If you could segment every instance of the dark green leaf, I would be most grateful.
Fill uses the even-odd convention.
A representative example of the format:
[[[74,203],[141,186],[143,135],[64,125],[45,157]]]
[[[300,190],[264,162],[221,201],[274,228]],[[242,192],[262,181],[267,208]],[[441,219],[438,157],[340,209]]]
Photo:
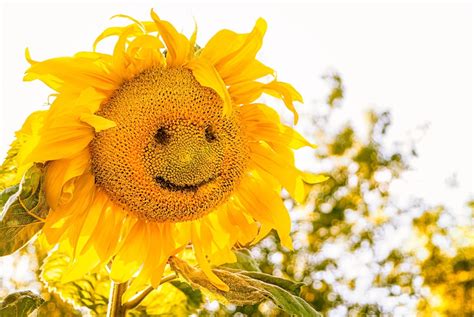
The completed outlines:
[[[25,174],[20,185],[14,186],[7,188],[0,193],[0,206],[2,210],[0,214],[0,256],[9,255],[22,247],[41,229],[44,224],[41,220],[47,216],[48,211],[43,186],[43,167],[36,165],[28,170]]]
[[[230,263],[222,266],[233,269],[258,272],[260,271],[259,267],[257,263],[252,257],[250,251],[247,249],[241,249],[234,251],[234,252],[238,260],[234,263]]]
[[[259,272],[254,272],[242,271],[238,273],[261,281],[270,284],[278,286],[288,291],[297,296],[299,296],[301,288],[304,284],[300,282],[296,282],[286,279],[277,277],[267,274]]]
[[[259,281],[261,288],[270,293],[272,301],[283,310],[288,313],[293,315],[305,317],[323,316],[318,312],[309,304],[301,298],[276,285]]]
[[[17,175],[17,169],[16,158],[18,154],[19,149],[21,146],[19,139],[15,139],[11,144],[4,161],[3,162],[0,167],[0,191],[14,184],[16,173]],[[0,201],[0,206],[3,206],[3,205]]]
[[[217,299],[221,302],[234,304],[239,306],[246,305],[251,305],[259,303],[267,299],[270,295],[269,293],[253,284],[254,280],[231,270],[231,271],[223,269],[214,269],[213,271],[229,288],[226,292],[216,287],[208,278],[204,272],[197,268],[190,266],[187,262],[175,257],[170,258],[170,263],[173,269],[189,282],[194,288],[202,290],[206,294]]]
[[[16,185],[6,188],[0,192],[0,209],[3,209],[8,199],[18,191],[19,187],[19,185]]]
[[[56,250],[48,255],[43,261],[40,272],[40,279],[50,292],[57,294],[64,301],[78,307],[86,307],[92,311],[96,315],[101,316],[106,314],[107,308],[109,288],[110,282],[104,268],[98,271],[85,275],[81,278],[64,284],[61,279],[66,273],[72,258],[66,253]]]
[[[44,300],[39,296],[35,294],[30,291],[23,291],[21,292],[13,293],[4,298],[3,302],[0,305],[0,316],[5,317],[26,317],[41,305],[44,303]]]
[[[186,279],[194,288],[198,288],[215,297],[224,303],[231,303],[240,306],[257,304],[266,300],[270,299],[279,307],[287,313],[298,316],[321,316],[314,308],[297,295],[302,284],[283,279],[259,272],[253,272],[229,268],[222,266],[212,270],[229,288],[228,292],[219,289],[209,281],[206,275],[200,270],[191,266],[184,261],[173,256],[170,260],[171,266],[178,274]]]
[[[175,287],[177,288],[186,295],[187,299],[187,304],[190,308],[195,309],[199,308],[203,302],[203,296],[200,290],[192,288],[190,285],[184,282],[180,281],[171,281],[170,283]]]

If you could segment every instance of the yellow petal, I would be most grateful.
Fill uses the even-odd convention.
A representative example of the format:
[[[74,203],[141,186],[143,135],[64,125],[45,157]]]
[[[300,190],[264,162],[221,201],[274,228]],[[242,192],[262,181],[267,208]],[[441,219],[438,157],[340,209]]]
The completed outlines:
[[[238,241],[241,245],[245,245],[251,242],[255,237],[257,235],[258,229],[257,223],[250,216],[246,217],[245,211],[237,206],[233,203],[227,203],[228,207],[225,209],[226,213],[220,217],[224,218],[228,222],[230,222],[233,229],[227,229],[232,232],[232,236],[236,235]]]
[[[67,283],[85,277],[83,276],[90,273],[101,263],[100,259],[94,249],[88,249],[86,253],[82,254],[76,261],[70,264],[68,269],[61,278],[61,283]]]
[[[259,242],[267,236],[273,228],[269,224],[265,223],[262,223],[261,227],[259,229],[258,234],[252,242],[252,244],[255,244]]]
[[[25,52],[25,58],[30,65],[37,63],[37,61],[35,61],[31,58],[31,54],[28,47],[27,49],[26,47]]]
[[[102,40],[111,36],[119,36],[123,33],[125,29],[132,27],[133,31],[130,35],[138,35],[152,32],[157,31],[157,25],[153,22],[140,22],[132,18],[131,18],[135,23],[131,25],[124,26],[118,27],[111,27],[104,30],[96,39],[93,45],[93,49],[95,52],[97,44],[102,41]],[[126,17],[123,15],[118,15],[115,17]]]
[[[96,39],[93,44],[93,50],[95,51],[98,44],[99,43],[104,39],[113,36],[120,36],[123,32],[126,27],[108,27],[110,28],[105,29]],[[136,30],[141,33],[141,30],[139,26],[135,26]]]
[[[266,31],[267,25],[264,19],[259,18],[256,23],[252,31],[248,35],[240,48],[231,54],[223,58],[216,64],[216,68],[224,79],[224,81],[235,82],[232,77],[236,75],[239,76],[241,70],[245,68],[254,61],[257,53],[260,49],[262,44],[264,35]]]
[[[64,222],[60,225],[65,228],[64,234],[61,236],[61,240],[67,242],[70,247],[72,256],[77,245],[82,225],[86,217],[90,207],[95,197],[95,184],[93,175],[89,173],[86,173],[74,180],[75,189],[71,198],[67,203],[58,205],[55,209],[58,215],[62,215]],[[51,224],[51,228],[57,228],[59,223]],[[49,217],[45,220],[47,225],[52,220]]]
[[[147,251],[147,256],[142,269],[136,278],[135,277],[123,296],[123,301],[127,301],[135,295],[140,290],[151,284],[154,288],[158,287],[164,271],[166,264],[174,245],[169,229],[170,224],[165,224],[147,223],[149,236],[148,238],[151,242]]]
[[[123,18],[131,21],[141,28],[143,31],[144,29],[143,24],[141,22],[134,18],[128,15],[122,14],[117,14],[115,15],[114,15],[110,18],[111,20],[117,18]]]
[[[195,19],[195,27],[193,32],[189,41],[190,41],[190,47],[188,59],[191,60],[194,56],[196,48],[197,33],[198,29],[197,24]]]
[[[116,127],[116,123],[113,121],[108,119],[101,116],[96,115],[88,113],[84,113],[80,115],[80,121],[81,121],[88,124],[92,127],[93,127],[96,132],[98,132],[109,129],[115,127]]]
[[[39,141],[40,137],[40,130],[42,129],[47,112],[48,111],[38,111],[31,113],[25,121],[21,129],[15,133],[16,138],[19,142],[20,146],[18,153],[16,157],[17,170],[16,177],[16,181],[19,182],[23,176],[26,171],[30,168],[31,162],[26,161],[26,159],[33,151],[36,147]]]
[[[149,35],[141,35],[143,36],[138,36],[132,41],[128,47],[128,52],[131,56],[135,56],[140,49],[148,49],[158,51],[162,48],[164,47],[163,44],[157,37]]]
[[[126,214],[119,208],[114,208],[110,201],[105,202],[103,209],[99,211],[100,215],[96,226],[88,241],[84,244],[83,250],[86,250],[90,247],[95,249],[102,262],[108,262],[115,253],[122,231],[124,222],[123,218]]]
[[[47,126],[54,126],[53,121],[58,121],[55,117],[60,115],[64,115],[68,114],[78,118],[81,113],[94,113],[98,111],[102,102],[108,97],[94,88],[90,87],[83,90],[78,94],[74,93],[64,93],[59,94],[52,104],[48,113],[45,124]]]
[[[303,173],[303,179],[306,183],[311,184],[315,184],[320,183],[325,181],[330,178],[329,177],[325,175],[315,174],[304,172]]]
[[[151,9],[151,16],[156,24],[158,31],[160,35],[164,41],[168,50],[166,58],[167,64],[169,66],[179,66],[185,64],[189,59],[190,53],[195,49],[191,45],[190,41],[182,34],[178,32],[173,26],[173,25],[166,21],[160,19],[156,13]]]
[[[269,75],[274,76],[274,70],[255,59],[247,64],[246,66],[241,69],[236,69],[234,73],[231,76],[224,78],[225,83],[230,86],[239,83],[248,81],[252,81],[263,77]]]
[[[42,229],[42,231],[48,244],[52,245],[56,245],[59,241],[60,238],[64,233],[67,228],[64,224],[72,217],[70,214],[65,214],[60,210],[55,210],[51,208],[49,211],[45,224]]]
[[[298,149],[305,146],[310,146],[314,148],[315,146],[307,141],[303,136],[293,129],[284,125],[280,124],[280,119],[278,114],[274,110],[267,106],[262,104],[248,104],[250,105],[245,105],[240,108],[242,120],[245,122],[246,130],[250,138],[254,139],[254,141],[264,140],[271,145],[275,144],[294,149]]]
[[[293,103],[294,101],[303,102],[302,96],[289,84],[284,82],[272,81],[264,86],[264,92],[268,93],[275,97],[283,100],[286,106],[289,110],[293,112],[294,116],[294,123],[296,124],[298,120],[298,114],[295,109]]]
[[[283,100],[285,105],[294,115],[294,123],[296,124],[298,120],[298,115],[293,104],[296,101],[303,102],[301,95],[289,84],[284,82],[274,81],[266,84],[254,81],[244,82],[233,85],[229,87],[229,92],[235,104],[248,104],[254,101],[260,97],[262,93],[269,94],[274,97]]]
[[[90,87],[81,91],[79,95],[75,94],[63,93],[58,96],[51,106],[50,110],[46,113],[43,126],[40,132],[36,146],[24,160],[24,163],[33,162],[42,162],[72,157],[88,146],[94,135],[94,131],[92,127],[85,123],[81,122],[80,117],[82,113],[93,113],[98,110],[100,104],[104,99],[104,95],[93,88]],[[91,118],[88,119],[93,122]]]
[[[203,240],[199,236],[197,232],[201,228],[196,228],[197,226],[199,227],[199,223],[195,222],[192,227],[192,231],[191,232],[193,245],[197,261],[198,261],[199,265],[202,270],[213,284],[218,288],[224,291],[229,291],[229,286],[224,283],[212,270],[210,265],[202,248]]]
[[[248,104],[258,99],[263,93],[263,88],[264,84],[256,81],[246,81],[241,83],[235,84],[229,87],[229,93],[235,105]]]
[[[71,157],[77,154],[87,147],[94,136],[90,127],[86,126],[65,126],[44,131],[36,148],[25,158],[25,162],[40,162],[42,163],[48,161]]]
[[[297,184],[302,182],[299,171],[295,167],[292,161],[292,157],[288,157],[283,154],[282,151],[275,151],[267,144],[263,142],[250,144],[251,155],[252,163],[254,164],[259,168],[278,179],[281,184],[286,188],[292,197],[300,201],[301,197],[296,195],[297,194],[296,189],[302,187]]]
[[[24,76],[24,81],[30,81],[38,79],[42,81],[56,91],[60,91],[66,81],[72,87],[79,91],[88,87],[93,87],[100,90],[111,91],[117,87],[118,83],[99,65],[86,58],[80,57],[59,57],[32,64]]]
[[[225,84],[213,66],[205,60],[198,58],[200,59],[195,59],[186,65],[186,67],[192,70],[194,76],[199,83],[203,86],[208,87],[214,90],[222,99],[224,103],[223,111],[224,115],[228,115],[232,110],[232,105],[229,93]]]
[[[226,30],[221,30],[213,36],[202,50],[201,57],[207,59],[210,63],[214,65],[227,85],[239,82],[243,80],[253,80],[272,73],[274,71],[255,60],[256,55],[261,47],[264,34],[267,26],[265,20],[259,18],[252,31],[247,34],[238,34],[232,31]]]
[[[289,127],[284,127],[283,130],[283,134],[285,138],[289,141],[289,147],[293,149],[298,149],[303,147],[308,146],[312,147],[313,149],[317,147],[316,145],[311,143],[307,140],[299,133],[295,130]]]
[[[62,210],[65,214],[68,213],[70,214],[81,215],[85,214],[88,210],[95,197],[96,188],[93,174],[89,171],[88,171],[72,181],[74,181],[74,189],[73,193],[72,198],[67,204],[60,204],[57,208],[58,210]]]
[[[173,230],[172,234],[175,241],[177,245],[177,247],[181,247],[186,246],[191,242],[191,227],[192,223],[190,222],[181,222],[179,223],[174,224],[172,230]]]
[[[113,261],[110,274],[111,279],[119,283],[128,281],[140,268],[143,264],[148,250],[149,244],[146,224],[142,221],[137,221],[126,238],[122,247],[118,252]]]
[[[101,214],[101,212],[108,199],[105,193],[101,191],[96,191],[96,194],[94,200],[91,204],[88,211],[84,218],[84,221],[80,224],[74,224],[77,226],[81,226],[80,232],[75,246],[74,247],[74,259],[76,259],[77,255],[81,254],[81,255],[88,251],[85,247],[87,243],[92,236],[96,227],[97,227]]]
[[[131,25],[125,29],[119,36],[119,38],[114,47],[113,56],[113,64],[116,70],[122,69],[122,77],[126,78],[126,74],[123,74],[123,69],[127,69],[127,68],[131,62],[129,58],[126,53],[127,53],[127,48],[128,38],[132,36],[135,31],[135,25]]]
[[[290,249],[292,248],[292,242],[290,237],[291,225],[289,214],[279,194],[266,186],[262,186],[259,181],[248,176],[241,184],[238,197],[248,212],[252,214],[257,220],[263,224],[265,223],[275,228],[280,238],[282,245]]]
[[[216,65],[225,57],[230,55],[239,49],[244,44],[247,34],[238,34],[230,30],[225,29],[216,33],[208,42],[202,50],[200,56],[208,60],[212,65]]]
[[[52,161],[48,164],[45,175],[46,197],[49,206],[55,208],[59,203],[60,198],[63,191],[63,186],[70,180],[83,174],[90,163],[90,153],[88,149],[85,149],[78,154],[70,158]]]

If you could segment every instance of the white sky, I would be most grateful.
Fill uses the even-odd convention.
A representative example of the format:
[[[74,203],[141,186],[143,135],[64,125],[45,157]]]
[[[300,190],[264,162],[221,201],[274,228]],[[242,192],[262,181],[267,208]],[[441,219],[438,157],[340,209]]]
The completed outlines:
[[[191,35],[195,18],[199,26],[198,41],[202,46],[218,29],[227,28],[242,32],[249,31],[258,17],[263,16],[270,25],[259,57],[263,62],[277,69],[280,80],[289,82],[299,89],[307,102],[301,109],[314,107],[313,100],[322,100],[328,88],[320,78],[329,68],[340,72],[345,83],[347,118],[355,117],[357,122],[362,122],[361,112],[366,108],[390,109],[393,115],[395,139],[405,139],[409,132],[428,122],[430,127],[419,146],[419,159],[414,162],[414,172],[408,174],[395,190],[402,196],[418,196],[426,198],[431,202],[447,202],[453,205],[463,204],[473,191],[473,76],[473,7],[466,2],[454,4],[402,3],[397,4],[379,3],[351,4],[338,2],[289,4],[249,3],[225,4],[221,1],[211,4],[173,4],[161,1],[130,2],[120,1],[106,1],[96,5],[88,1],[78,4],[65,4],[63,0],[46,3],[9,1],[0,6],[1,21],[0,26],[0,101],[0,157],[4,156],[15,130],[19,129],[27,115],[42,106],[51,90],[39,82],[27,83],[22,82],[23,73],[28,66],[24,58],[24,48],[29,47],[34,60],[71,55],[80,50],[89,50],[94,39],[104,28],[123,22],[107,20],[113,14],[124,13],[140,19],[149,19],[149,11],[152,6],[161,17],[170,21],[179,29]],[[444,180],[456,173],[459,186],[456,190],[448,190]]]

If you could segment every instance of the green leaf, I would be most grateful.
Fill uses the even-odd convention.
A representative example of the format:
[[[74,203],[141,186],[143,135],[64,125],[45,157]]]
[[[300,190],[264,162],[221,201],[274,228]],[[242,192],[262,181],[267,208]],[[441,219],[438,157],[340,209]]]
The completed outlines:
[[[284,289],[297,296],[301,295],[300,294],[301,288],[305,284],[300,282],[295,282],[287,279],[276,277],[272,275],[259,272],[255,272],[241,271],[239,273],[257,280],[270,284],[278,286]]]
[[[203,302],[204,301],[203,296],[200,290],[192,288],[190,285],[184,282],[180,281],[171,281],[170,283],[175,287],[185,294],[187,298],[187,304],[190,309],[196,309],[200,307]]]
[[[15,178],[18,170],[16,165],[16,158],[20,149],[21,143],[17,138],[11,144],[6,157],[4,161],[0,167],[0,189],[2,190],[7,187],[14,184]]]
[[[259,272],[252,271],[238,270],[222,266],[212,270],[223,282],[229,286],[229,291],[222,291],[212,284],[201,270],[191,266],[184,261],[175,257],[171,257],[170,262],[173,269],[190,283],[193,287],[198,288],[225,304],[230,303],[240,306],[245,305],[254,305],[269,299],[273,301],[277,306],[289,314],[306,317],[307,316],[323,316],[310,305],[298,296],[302,283],[298,283]]]
[[[234,304],[239,306],[246,305],[251,305],[259,303],[267,299],[271,295],[264,290],[259,288],[252,284],[253,280],[250,278],[235,272],[222,269],[213,269],[213,271],[223,282],[229,286],[229,291],[224,291],[219,289],[212,283],[208,279],[204,272],[196,268],[191,266],[186,262],[173,256],[169,261],[172,268],[190,283],[194,288],[201,289],[207,295],[218,300],[219,302]]]
[[[23,291],[11,294],[6,297],[0,305],[0,316],[5,317],[26,317],[44,303],[44,299],[30,291]]]
[[[259,281],[261,287],[270,293],[272,301],[283,310],[289,314],[293,314],[297,316],[308,317],[323,316],[318,312],[309,304],[300,297],[295,295],[284,289],[276,285]]]
[[[44,184],[43,179],[43,167],[38,165],[33,165],[25,174],[19,186],[18,185],[7,188],[0,193],[0,206],[2,210],[0,214],[0,235],[2,238],[0,241],[0,256],[9,255],[24,246],[44,225],[43,219],[47,216],[48,209],[43,188]]]
[[[2,238],[0,241],[0,256],[11,254],[26,244],[42,227],[43,223],[40,219],[46,217],[48,210],[43,189],[43,168],[39,166],[33,166],[26,172],[21,184],[9,187],[3,190],[0,194],[0,206],[2,209],[0,216],[0,235]]]
[[[234,269],[259,272],[261,270],[260,269],[257,262],[253,259],[249,250],[247,249],[238,249],[240,250],[235,250],[234,252],[238,260],[234,263],[229,263],[222,266],[224,267]]]
[[[134,311],[129,311],[129,312],[143,313],[138,316],[189,316],[195,313],[200,307],[204,298],[199,290],[193,289],[190,285],[184,282],[175,283],[176,281],[171,282],[160,285],[159,289],[153,290],[140,304]]]
[[[103,268],[98,272],[91,273],[86,275],[82,278],[68,283],[62,283],[61,280],[68,268],[71,258],[69,255],[59,250],[56,250],[48,255],[44,260],[40,272],[40,279],[46,286],[49,291],[58,294],[61,299],[77,308],[82,307],[86,307],[96,314],[100,316],[106,315],[110,283],[107,272]]]
[[[4,209],[3,208],[10,197],[15,194],[18,190],[20,185],[19,184],[12,186],[6,188],[0,192],[0,208]]]

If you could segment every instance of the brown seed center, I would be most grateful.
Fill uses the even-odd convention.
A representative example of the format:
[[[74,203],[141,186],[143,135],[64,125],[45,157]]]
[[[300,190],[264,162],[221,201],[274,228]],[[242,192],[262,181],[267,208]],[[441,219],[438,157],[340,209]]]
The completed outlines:
[[[237,185],[246,167],[248,159],[248,149],[240,129],[240,117],[237,107],[230,116],[222,116],[223,101],[212,89],[200,85],[189,70],[182,68],[153,68],[143,72],[121,85],[102,107],[98,114],[116,122],[116,127],[97,133],[90,147],[92,155],[92,165],[97,185],[105,190],[111,199],[140,218],[151,221],[164,222],[168,221],[175,222],[193,220],[204,216],[228,198]]]

